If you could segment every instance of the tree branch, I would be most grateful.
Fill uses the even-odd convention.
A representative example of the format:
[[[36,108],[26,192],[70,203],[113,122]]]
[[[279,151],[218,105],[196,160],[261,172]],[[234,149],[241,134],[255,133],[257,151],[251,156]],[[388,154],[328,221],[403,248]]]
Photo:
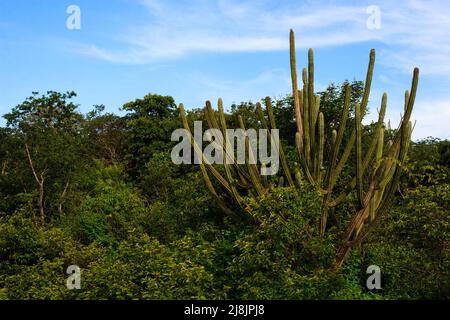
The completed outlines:
[[[30,153],[28,145],[29,144],[25,144],[25,148],[28,160],[33,173],[35,179],[39,187],[39,198],[38,205],[39,203],[40,215],[41,225],[45,225],[45,220],[44,201],[44,179],[43,174],[40,174],[40,178],[39,178],[34,166],[33,163]]]

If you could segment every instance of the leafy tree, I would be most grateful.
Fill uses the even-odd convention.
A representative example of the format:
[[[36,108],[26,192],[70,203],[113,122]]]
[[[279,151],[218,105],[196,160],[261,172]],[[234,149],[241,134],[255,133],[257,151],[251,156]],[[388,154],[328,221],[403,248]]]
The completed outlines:
[[[69,100],[76,96],[75,92],[59,93],[50,91],[45,95],[40,96],[36,93],[17,106],[9,113],[4,116],[7,121],[7,125],[11,128],[17,144],[15,148],[21,150],[19,161],[15,161],[15,167],[10,169],[18,175],[18,180],[24,193],[32,192],[36,194],[37,202],[40,213],[40,223],[45,224],[49,213],[56,212],[62,213],[64,199],[70,186],[70,176],[83,163],[85,152],[81,132],[83,116],[76,111],[77,105]]]
[[[169,151],[172,145],[171,138],[172,131],[179,127],[178,116],[176,110],[176,106],[173,98],[169,96],[162,96],[154,94],[148,94],[143,98],[127,103],[123,106],[123,110],[128,112],[125,117],[126,121],[126,135],[125,139],[126,143],[125,159],[128,163],[128,168],[131,175],[136,178],[140,175],[141,171],[155,152]]]
[[[364,83],[361,81],[355,81],[350,82],[345,80],[341,85],[337,85],[332,83],[323,91],[318,93],[320,97],[321,107],[321,112],[324,112],[325,125],[332,128],[337,129],[338,124],[340,117],[343,104],[344,106],[345,87],[348,83],[351,89],[350,104],[350,109],[353,115],[354,111],[354,107],[355,103],[361,101],[364,91]]]
[[[7,126],[17,129],[21,132],[28,135],[40,131],[49,129],[57,131],[70,132],[75,132],[79,129],[79,125],[82,119],[82,115],[75,110],[79,107],[69,100],[77,96],[73,91],[64,93],[60,93],[52,91],[48,91],[46,95],[39,96],[39,92],[33,92],[32,96],[28,97],[24,102],[17,106],[9,113],[3,116],[7,121]]]
[[[363,252],[365,267],[371,264],[378,265],[382,271],[382,293],[386,298],[403,299],[448,299],[450,295],[450,222],[450,187],[448,183],[438,185],[420,186],[414,189],[406,191],[404,196],[397,199],[395,206],[390,211],[364,247]]]
[[[84,123],[83,130],[83,134],[89,141],[89,152],[96,158],[103,159],[111,164],[115,164],[121,162],[123,157],[126,121],[124,118],[111,113],[104,113],[105,106],[102,105],[94,107],[96,108],[88,114]]]
[[[449,180],[450,174],[450,166],[448,162],[448,153],[450,142],[448,141],[442,141],[432,137],[412,143],[407,166],[404,170],[409,174],[403,180],[404,187],[416,187],[443,183]]]

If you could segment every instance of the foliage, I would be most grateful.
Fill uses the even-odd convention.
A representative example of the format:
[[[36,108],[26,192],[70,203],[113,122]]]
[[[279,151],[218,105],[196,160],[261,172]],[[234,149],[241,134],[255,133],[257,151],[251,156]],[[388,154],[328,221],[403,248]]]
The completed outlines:
[[[449,181],[450,177],[450,163],[448,160],[449,140],[442,141],[434,138],[428,138],[412,143],[408,163],[407,175],[403,180],[403,185],[406,187],[417,187],[425,185],[431,185],[444,183]]]
[[[84,243],[88,244],[96,241],[103,244],[126,238],[128,230],[134,228],[133,221],[136,216],[140,216],[145,209],[145,202],[133,188],[121,181],[116,181],[109,178],[104,180],[100,179],[97,181],[92,194],[87,196],[76,210],[73,220],[73,225],[72,229],[77,239]],[[113,170],[118,168],[109,168],[108,170]]]
[[[450,298],[450,292],[450,267],[450,184],[422,186],[407,192],[403,199],[398,199],[398,203],[394,206],[392,211],[379,227],[377,233],[370,239],[365,249],[367,261],[379,265],[383,271],[383,293],[390,298],[413,299],[418,298],[427,299]]]
[[[33,95],[29,97],[21,104],[17,106],[9,113],[4,116],[7,121],[7,126],[17,129],[26,134],[40,130],[46,130],[48,129],[60,131],[74,131],[78,129],[78,124],[82,117],[76,110],[78,106],[69,100],[77,96],[74,91],[63,93],[48,91],[46,95],[39,96],[39,92],[33,92]]]
[[[176,106],[172,97],[153,94],[149,94],[143,98],[127,103],[123,106],[123,110],[127,111],[126,120],[126,128],[125,143],[126,149],[124,158],[128,163],[128,170],[133,177],[139,177],[141,171],[155,152],[162,152],[170,150],[172,145],[171,138],[172,131],[179,127],[175,111]]]
[[[412,132],[411,114],[413,109],[418,86],[419,69],[415,67],[410,91],[405,92],[404,113],[398,131],[391,132],[392,136],[386,149],[384,135],[385,129],[384,120],[387,104],[387,93],[383,95],[377,123],[371,125],[368,131],[362,123],[362,118],[367,112],[375,61],[375,49],[370,50],[369,63],[364,87],[360,82],[354,83],[357,92],[352,95],[350,83],[345,83],[343,93],[337,97],[329,96],[336,93],[332,90],[326,95],[328,104],[343,102],[336,128],[325,128],[325,116],[321,108],[321,96],[314,92],[314,56],[312,48],[308,52],[308,68],[304,68],[302,74],[303,90],[298,87],[294,31],[290,31],[290,54],[293,106],[291,113],[281,114],[282,123],[296,129],[292,139],[298,152],[298,167],[290,166],[283,144],[277,141],[274,131],[278,129],[272,99],[267,96],[264,101],[266,109],[264,112],[261,104],[243,104],[232,109],[237,113],[230,117],[225,114],[222,98],[218,98],[218,114],[213,110],[211,102],[207,101],[204,110],[204,115],[210,129],[222,132],[222,137],[217,142],[220,151],[224,157],[234,161],[225,161],[219,170],[211,163],[205,159],[201,145],[195,140],[196,132],[192,131],[183,104],[179,106],[180,116],[189,141],[200,163],[200,169],[206,185],[214,200],[226,215],[238,215],[244,213],[244,198],[251,197],[258,199],[271,193],[275,187],[301,187],[305,182],[322,194],[322,199],[318,200],[322,206],[322,212],[319,228],[321,237],[334,236],[335,228],[339,226],[337,215],[343,216],[335,210],[352,193],[356,194],[355,205],[340,234],[340,245],[335,254],[335,262],[330,268],[334,270],[341,268],[351,249],[360,244],[367,236],[379,217],[388,207],[398,187],[400,176],[405,163]],[[256,110],[256,117],[251,117],[250,121],[268,131],[268,139],[276,148],[281,170],[269,179],[263,175],[265,163],[257,159],[250,145],[254,144],[247,130],[247,120],[241,116],[251,113]],[[234,149],[230,151],[227,120],[237,117],[240,130],[245,132],[241,139],[245,144],[245,166],[240,166],[235,159]],[[354,118],[350,127],[348,125],[352,106],[354,110]],[[369,141],[364,133],[370,131],[370,143],[362,144],[363,139]],[[350,166],[354,168],[353,172],[343,171]],[[278,108],[278,118],[284,109]],[[354,153],[353,161],[349,161],[349,156]]]
[[[86,115],[81,114],[73,101],[75,92],[61,93],[50,91],[43,95],[35,93],[5,115],[8,127],[0,129],[0,299],[115,299],[450,299],[450,225],[450,141],[433,138],[409,142],[410,94],[406,96],[407,114],[402,122],[402,130],[384,129],[382,107],[378,122],[362,126],[361,119],[368,111],[368,90],[374,58],[372,53],[367,81],[345,82],[341,85],[331,84],[324,92],[315,93],[313,89],[313,63],[310,51],[309,70],[304,73],[304,98],[312,97],[310,106],[317,112],[317,119],[302,109],[303,124],[313,124],[312,136],[298,129],[298,91],[277,99],[268,98],[256,103],[246,102],[232,105],[228,115],[221,99],[217,113],[208,101],[205,109],[194,109],[182,113],[182,124],[173,97],[150,94],[124,105],[125,116],[105,113],[105,106],[99,105]],[[193,120],[220,128],[279,128],[282,142],[282,174],[264,179],[257,175],[239,176],[252,171],[233,166],[201,165],[173,165],[170,156],[172,130],[192,126]],[[380,163],[391,168],[396,176],[386,177],[389,199],[373,220],[365,217],[367,206],[361,202],[361,190],[367,193],[369,185],[382,169]],[[369,290],[366,286],[368,265],[379,265],[382,275],[382,290]],[[67,268],[72,265],[81,267],[81,291],[66,288]],[[329,179],[334,173],[333,153],[344,159],[336,185],[330,188]],[[336,253],[357,236],[346,256],[341,268],[336,268]],[[333,188],[337,197],[324,222],[324,212]],[[359,214],[360,230],[346,229]],[[340,147],[332,143],[341,129]],[[360,156],[370,154],[367,162]],[[313,148],[306,152],[306,142]]]

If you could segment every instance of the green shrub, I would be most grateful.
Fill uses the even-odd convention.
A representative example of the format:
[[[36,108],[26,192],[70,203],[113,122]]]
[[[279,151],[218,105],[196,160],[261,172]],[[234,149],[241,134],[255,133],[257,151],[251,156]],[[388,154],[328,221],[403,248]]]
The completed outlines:
[[[382,271],[383,279],[383,295],[388,298],[405,299],[442,299],[450,297],[450,250],[449,246],[450,240],[450,185],[445,183],[440,185],[422,186],[407,192],[403,198],[399,200],[375,233],[366,245],[367,263],[379,265]]]
[[[76,237],[86,245],[95,241],[105,244],[119,240],[127,237],[127,230],[137,227],[135,221],[136,217],[140,216],[144,210],[146,210],[144,201],[134,188],[126,184],[120,180],[118,181],[111,178],[100,178],[96,183],[93,195],[88,195],[82,202],[78,209],[76,210],[72,229]]]
[[[203,265],[195,261],[194,255],[206,259],[211,251],[200,246],[195,246],[187,239],[177,242],[175,251],[153,239],[145,235],[131,233],[129,239],[120,243],[117,251],[94,262],[83,274],[83,289],[77,297],[83,299],[207,299],[217,297],[218,292],[214,291],[214,278],[212,274],[208,273]]]
[[[323,299],[338,298],[344,295],[349,296],[358,296],[363,293],[361,286],[346,288],[347,280],[341,274],[328,271],[334,260],[335,252],[335,239],[331,236],[322,238],[318,235],[316,227],[319,223],[321,214],[320,195],[310,189],[278,188],[268,195],[257,199],[253,198],[247,198],[247,210],[258,221],[256,226],[240,233],[234,244],[235,248],[238,252],[228,268],[233,286],[234,293],[238,299]]]

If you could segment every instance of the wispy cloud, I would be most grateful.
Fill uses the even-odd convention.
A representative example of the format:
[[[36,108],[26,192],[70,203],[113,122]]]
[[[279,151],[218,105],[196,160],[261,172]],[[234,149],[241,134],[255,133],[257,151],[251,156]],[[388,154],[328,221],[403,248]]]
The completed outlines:
[[[195,52],[237,52],[287,50],[286,31],[290,28],[296,29],[299,48],[322,47],[350,44],[376,40],[388,45],[383,56],[383,63],[410,72],[413,65],[421,65],[424,74],[442,74],[450,72],[450,38],[447,33],[450,28],[450,10],[446,2],[442,0],[421,1],[417,0],[409,0],[401,2],[379,1],[382,22],[380,30],[370,30],[366,27],[368,2],[355,5],[348,5],[338,1],[308,2],[302,4],[281,2],[276,8],[267,1],[235,1],[231,0],[178,2],[180,1],[137,0],[149,14],[149,22],[144,25],[133,25],[120,36],[124,49],[114,50],[92,44],[88,44],[78,47],[78,52],[112,62],[125,63],[149,63],[158,60],[178,57]]]
[[[389,46],[383,53],[383,63],[389,66],[410,72],[412,65],[420,66],[422,74],[443,75],[447,75],[450,71],[450,38],[447,31],[450,30],[450,8],[447,1],[437,0],[422,1],[416,0],[408,0],[401,4],[398,2],[385,2],[382,6],[382,15],[383,23],[381,40]]]
[[[323,7],[295,5],[283,6],[272,8],[264,1],[240,2],[227,0],[211,1],[196,1],[185,3],[167,1],[139,0],[149,13],[149,23],[145,25],[131,26],[121,37],[125,49],[116,51],[90,44],[78,47],[78,52],[112,62],[127,63],[148,63],[157,60],[178,57],[195,52],[239,52],[284,50],[288,47],[286,39],[288,28],[294,28],[298,31],[299,47],[318,47],[347,44],[376,39],[378,35],[364,27],[367,16],[365,6],[342,6],[332,5]]]
[[[365,26],[368,18],[367,7],[373,4],[371,0],[356,3],[349,1],[330,0],[316,1],[248,1],[226,0],[204,1],[136,0],[148,14],[148,23],[132,25],[121,34],[113,36],[118,43],[111,47],[88,43],[76,47],[79,53],[114,63],[133,64],[155,64],[197,53],[222,53],[279,51],[288,49],[287,32],[290,28],[296,30],[297,48],[318,48],[356,44],[371,41],[379,42],[378,61],[383,68],[383,74],[377,78],[395,92],[405,88],[403,81],[397,83],[392,75],[404,74],[409,76],[415,66],[421,67],[421,75],[442,79],[444,83],[450,83],[450,38],[447,33],[450,28],[450,7],[447,0],[414,0],[396,1],[380,0],[375,3],[381,10],[381,29],[370,30]],[[191,98],[200,99],[228,94],[228,101],[238,102],[242,99],[289,91],[289,77],[277,71],[268,70],[252,80],[237,79],[230,81],[198,73],[190,74],[191,80],[200,90]],[[450,101],[440,97],[432,97],[432,92],[421,93],[422,101],[417,102],[414,116],[420,120],[413,137],[448,136],[450,117]],[[398,119],[401,110],[393,108],[392,120]],[[204,97],[198,92],[208,92],[208,97]]]
[[[446,139],[450,139],[450,99],[432,99],[428,100],[422,99],[418,99],[415,103],[411,119],[412,123],[416,123],[412,136],[413,140],[423,139],[431,136]],[[404,111],[397,108],[393,108],[394,106],[388,98],[388,109],[386,110],[385,121],[386,123],[390,122],[392,128],[397,128],[400,123],[401,118]],[[364,119],[364,123],[368,124],[372,122],[377,121],[380,102],[378,98],[375,104],[371,104],[370,114]],[[377,93],[373,96],[379,97],[382,96]]]
[[[412,137],[415,139],[422,139],[430,136],[439,137],[445,139],[450,139],[450,100],[421,101],[416,102],[413,116],[418,122]]]

